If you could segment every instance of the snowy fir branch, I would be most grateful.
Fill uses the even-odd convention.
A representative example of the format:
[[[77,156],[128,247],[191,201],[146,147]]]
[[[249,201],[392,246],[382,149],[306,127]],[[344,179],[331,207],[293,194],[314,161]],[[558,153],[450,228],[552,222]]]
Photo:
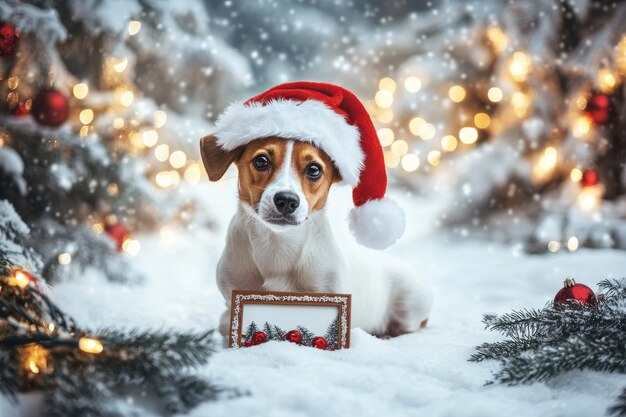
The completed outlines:
[[[624,389],[614,404],[610,407],[608,411],[610,415],[618,416],[621,417],[626,416],[626,388],[624,388]]]
[[[597,285],[604,292],[601,300],[594,304],[584,304],[574,300],[563,304],[550,304],[540,310],[535,309],[515,311],[500,316],[486,315],[483,321],[488,329],[499,333],[507,338],[502,341],[482,344],[476,348],[476,352],[470,357],[470,361],[500,360],[501,366],[494,376],[495,381],[511,385],[550,380],[567,371],[588,369],[594,371],[626,374],[626,283],[626,279],[604,280]],[[624,394],[610,411],[619,416],[625,415]]]
[[[0,252],[0,371],[0,392],[17,402],[19,392],[40,391],[47,406],[47,416],[116,416],[125,414],[113,399],[124,399],[127,395],[120,392],[122,388],[135,388],[143,396],[147,395],[169,414],[186,412],[202,401],[214,399],[224,390],[192,374],[190,370],[206,363],[215,348],[212,332],[196,333],[172,331],[149,331],[106,329],[94,332],[76,326],[73,320],[62,312],[40,289],[43,281],[36,276],[14,266]]]

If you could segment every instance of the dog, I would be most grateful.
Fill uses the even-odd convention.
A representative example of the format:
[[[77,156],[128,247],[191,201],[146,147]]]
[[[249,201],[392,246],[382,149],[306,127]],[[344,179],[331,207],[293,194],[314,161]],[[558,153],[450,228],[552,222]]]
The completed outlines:
[[[311,142],[276,136],[255,139],[233,149],[223,149],[215,135],[210,135],[201,139],[201,154],[210,181],[219,181],[232,163],[238,168],[239,206],[229,225],[225,247],[217,266],[217,284],[225,300],[227,309],[220,318],[219,331],[223,336],[229,332],[231,294],[233,290],[345,293],[352,294],[352,325],[378,337],[392,337],[416,331],[426,325],[433,300],[431,288],[414,270],[400,259],[356,245],[352,248],[341,245],[335,240],[325,209],[331,187],[342,181],[342,175],[330,156],[322,149]]]

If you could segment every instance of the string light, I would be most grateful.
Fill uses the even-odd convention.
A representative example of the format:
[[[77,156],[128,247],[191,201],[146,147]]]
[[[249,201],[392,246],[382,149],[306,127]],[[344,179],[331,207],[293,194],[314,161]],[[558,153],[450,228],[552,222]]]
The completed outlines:
[[[79,136],[82,138],[84,138],[88,136],[92,130],[91,126],[82,126],[79,131]]]
[[[379,81],[379,89],[382,90],[388,91],[392,93],[395,92],[396,88],[396,83],[392,78],[387,77],[383,78]]]
[[[419,132],[419,136],[424,140],[428,140],[432,139],[435,135],[436,134],[436,130],[434,125],[430,123],[425,123],[420,127]]]
[[[441,158],[441,152],[437,150],[432,150],[428,153],[427,158],[428,162],[433,166],[436,166],[440,164]]]
[[[101,353],[104,349],[104,345],[100,341],[96,339],[85,337],[81,337],[78,342],[78,346],[80,350],[84,352],[93,354],[97,354]]]
[[[457,85],[451,86],[448,92],[449,97],[453,102],[458,103],[459,103],[465,99],[466,95],[466,91],[464,87]]]
[[[402,140],[396,140],[391,146],[391,151],[398,156],[402,156],[406,154],[408,151],[408,144],[406,141]]]
[[[486,34],[488,39],[492,42],[495,52],[499,53],[505,50],[508,43],[508,38],[504,31],[500,27],[496,26],[490,26],[487,30]]]
[[[409,125],[409,129],[412,134],[419,137],[419,133],[421,128],[426,122],[423,118],[417,117],[410,119]]]
[[[195,162],[191,162],[187,167],[184,172],[183,178],[189,183],[193,185],[199,182],[201,178],[202,172],[201,168],[199,164]]]
[[[576,101],[577,106],[579,110],[585,110],[587,105],[587,101],[586,97],[583,96],[579,96]]]
[[[28,346],[23,347],[22,355],[24,359],[25,366],[27,370],[34,374],[38,374],[41,372],[46,370],[48,366],[48,358],[47,351],[38,344],[26,345]]]
[[[599,71],[598,76],[598,84],[601,91],[605,93],[612,93],[616,85],[616,78],[612,71],[608,68],[604,68]]]
[[[80,122],[84,125],[88,125],[89,124],[93,121],[94,117],[94,113],[92,109],[87,108],[87,109],[82,110],[79,114],[79,118]]]
[[[15,90],[19,85],[19,77],[15,76],[11,76],[13,77],[9,77],[7,81],[7,86],[10,88],[8,89]]]
[[[524,82],[528,75],[531,70],[532,65],[532,61],[530,57],[525,53],[520,51],[516,51],[513,55],[510,62],[509,67],[509,71],[514,81],[519,82]]]
[[[141,248],[141,245],[139,241],[131,238],[128,238],[123,241],[122,246],[122,250],[132,256],[136,256],[139,252]]]
[[[382,128],[377,131],[379,139],[380,142],[383,147],[389,146],[393,143],[394,139],[394,131],[388,128]]]
[[[176,171],[162,171],[156,174],[155,181],[158,186],[162,188],[167,188],[178,185],[180,181],[180,174]]]
[[[553,171],[556,166],[557,161],[558,157],[558,153],[556,149],[551,146],[547,146],[544,150],[539,159],[534,167],[533,172],[536,179],[543,180]]]
[[[452,135],[445,135],[441,140],[441,146],[444,151],[448,152],[452,152],[457,148],[458,144],[457,138]]]
[[[169,158],[169,146],[166,144],[159,144],[155,149],[155,158],[159,161],[163,162],[168,160]]]
[[[106,190],[107,194],[111,196],[117,196],[119,193],[119,186],[117,183],[113,182],[107,185]]]
[[[472,144],[476,142],[478,138],[478,132],[475,128],[471,127],[465,127],[459,130],[459,138],[463,144]]]
[[[384,110],[378,114],[377,119],[382,123],[390,123],[393,119],[394,115],[392,110],[390,109],[386,109]]]
[[[405,155],[404,155],[401,160],[401,168],[408,172],[413,172],[419,168],[420,162],[419,156],[413,153],[409,153]]]
[[[577,203],[580,208],[584,211],[591,212],[596,210],[600,205],[602,197],[602,190],[601,186],[595,186],[585,187],[580,193],[577,198]]]
[[[180,168],[184,166],[186,162],[187,158],[185,153],[180,150],[178,150],[173,152],[170,156],[169,160],[170,164],[173,168]]]
[[[117,117],[113,120],[112,125],[113,127],[118,130],[123,128],[125,124],[125,122],[123,118],[121,117]]]
[[[120,103],[124,106],[127,107],[131,105],[134,99],[134,94],[131,90],[127,90],[125,91],[124,91],[120,94],[119,99]]]
[[[80,100],[86,98],[89,92],[89,88],[87,84],[83,83],[79,83],[73,86],[73,93],[74,97]]]
[[[570,174],[570,178],[572,182],[579,182],[581,181],[583,177],[583,171],[577,168],[575,168],[571,170]]]
[[[488,114],[484,113],[480,112],[482,113],[477,113],[474,117],[474,123],[477,128],[484,129],[488,127],[490,123],[491,120]]]
[[[128,59],[126,58],[111,58],[112,66],[115,71],[119,73],[125,71],[128,65]]]
[[[11,276],[7,281],[10,285],[17,286],[20,288],[25,288],[30,285],[31,280],[28,273],[25,271],[20,269],[16,269]]]
[[[152,147],[156,145],[159,139],[158,134],[156,130],[147,130],[142,133],[142,143],[147,147]]]
[[[567,244],[567,249],[571,252],[578,250],[579,246],[579,241],[577,237],[576,236],[572,236],[568,239]]]
[[[72,259],[72,257],[70,253],[65,252],[58,255],[58,263],[61,265],[68,265],[71,263]]]
[[[393,94],[391,91],[387,90],[380,90],[376,93],[375,98],[375,102],[378,106],[382,108],[386,108],[390,107],[393,103]]]
[[[394,168],[397,167],[400,162],[400,156],[395,153],[392,151],[385,151],[384,154],[385,165],[390,168]]]
[[[414,76],[410,76],[405,79],[404,84],[405,89],[410,92],[414,93],[420,90],[422,85],[421,81],[418,77]]]
[[[156,128],[160,128],[164,126],[166,124],[167,120],[167,113],[164,111],[160,110],[156,110],[153,115],[154,121],[154,125]]]
[[[522,118],[528,115],[531,103],[530,97],[528,95],[518,91],[513,94],[511,98],[511,102],[513,109],[515,113],[518,117]]]
[[[548,243],[548,250],[553,253],[558,252],[561,248],[561,243],[558,241],[553,240]]]
[[[582,115],[577,117],[573,124],[572,133],[575,137],[579,137],[580,138],[585,136],[590,132],[591,128],[593,122],[590,116],[586,115]]]
[[[141,23],[140,21],[132,20],[134,21],[130,21],[128,25],[128,34],[131,36],[133,36],[140,32],[141,27]]]

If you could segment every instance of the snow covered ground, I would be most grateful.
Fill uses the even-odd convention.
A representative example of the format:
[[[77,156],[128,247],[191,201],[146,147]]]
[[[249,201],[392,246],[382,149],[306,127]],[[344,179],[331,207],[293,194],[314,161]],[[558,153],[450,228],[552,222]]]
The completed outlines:
[[[413,197],[391,193],[404,204],[408,217],[408,234],[389,251],[410,261],[420,273],[432,280],[435,290],[435,306],[427,330],[389,340],[379,340],[358,329],[352,329],[350,350],[329,352],[274,342],[247,349],[219,351],[201,372],[219,384],[245,391],[247,395],[204,404],[191,412],[190,416],[418,416],[482,417],[495,416],[601,416],[626,383],[624,376],[581,372],[568,374],[550,383],[512,387],[484,384],[497,367],[496,363],[469,363],[467,359],[476,345],[495,339],[496,335],[485,332],[481,320],[484,312],[503,313],[515,308],[543,306],[557,292],[566,276],[570,275],[592,287],[603,278],[623,276],[626,272],[626,253],[608,250],[585,250],[541,256],[526,256],[512,248],[442,233],[434,227],[434,204]],[[223,301],[214,281],[214,269],[223,245],[226,225],[235,208],[235,178],[220,183],[196,187],[192,192],[201,192],[207,203],[208,216],[216,219],[216,230],[199,229],[187,231],[164,229],[160,236],[142,236],[142,251],[136,259],[138,267],[148,276],[144,284],[133,286],[107,283],[95,274],[54,286],[53,298],[81,323],[92,327],[105,326],[170,327],[204,329],[214,327],[223,308]],[[343,189],[333,193],[331,208],[339,232],[346,226],[341,220],[349,204],[349,190]],[[24,405],[19,411],[5,404],[3,417],[29,414]]]

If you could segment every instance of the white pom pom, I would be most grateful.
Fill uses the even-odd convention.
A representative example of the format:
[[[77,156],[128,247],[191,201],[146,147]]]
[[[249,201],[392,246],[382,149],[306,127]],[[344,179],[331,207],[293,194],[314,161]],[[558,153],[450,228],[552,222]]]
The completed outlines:
[[[405,227],[405,216],[404,212],[396,202],[388,198],[377,200],[371,200],[359,207],[355,207],[350,211],[349,218],[349,226],[358,243],[364,246],[374,249],[384,249],[390,246],[394,243],[403,235]]]

